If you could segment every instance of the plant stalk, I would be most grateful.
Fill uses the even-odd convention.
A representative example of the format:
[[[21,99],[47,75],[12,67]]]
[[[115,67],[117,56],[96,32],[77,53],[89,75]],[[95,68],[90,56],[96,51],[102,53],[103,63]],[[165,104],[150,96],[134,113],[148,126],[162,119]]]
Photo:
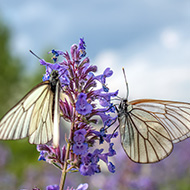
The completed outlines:
[[[64,166],[62,172],[60,181],[59,190],[64,190],[64,186],[66,178],[67,170],[67,165],[68,165],[67,161],[69,158],[70,145],[69,141],[67,144],[66,153]]]
[[[66,178],[66,175],[68,171],[67,172],[67,168],[68,162],[67,162],[69,158],[70,149],[71,143],[70,145],[70,141],[72,138],[73,132],[75,117],[74,117],[72,122],[71,124],[71,128],[69,140],[67,143],[66,153],[65,157],[65,161],[61,176],[59,188],[59,190],[64,190],[64,186]],[[74,114],[75,112],[75,107],[74,109]]]

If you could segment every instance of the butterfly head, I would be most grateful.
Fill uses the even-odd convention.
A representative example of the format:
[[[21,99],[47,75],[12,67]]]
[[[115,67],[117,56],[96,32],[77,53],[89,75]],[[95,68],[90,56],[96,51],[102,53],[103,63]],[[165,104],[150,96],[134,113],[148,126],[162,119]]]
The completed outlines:
[[[53,72],[52,70],[51,76],[51,80],[58,80],[59,76],[58,72],[54,70]]]
[[[122,99],[122,101],[121,101],[119,106],[117,110],[118,114],[118,117],[122,117],[120,116],[125,115],[127,114],[132,110],[132,106],[128,101],[127,99]]]

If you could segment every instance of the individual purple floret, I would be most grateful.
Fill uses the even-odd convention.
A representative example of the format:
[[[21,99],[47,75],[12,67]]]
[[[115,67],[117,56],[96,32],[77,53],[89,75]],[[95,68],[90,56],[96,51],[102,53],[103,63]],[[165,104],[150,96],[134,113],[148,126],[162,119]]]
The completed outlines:
[[[80,129],[76,131],[75,131],[74,136],[73,140],[74,138],[73,153],[75,153],[77,155],[81,155],[85,154],[88,150],[88,145],[89,144],[85,143],[85,138],[86,130],[84,129]]]
[[[50,185],[46,187],[46,190],[59,190],[59,186],[57,185]]]
[[[113,162],[109,162],[108,164],[108,168],[111,173],[114,173],[115,171],[115,166],[111,163]]]
[[[102,149],[97,151],[97,148],[93,153],[89,153],[85,156],[83,156],[81,160],[82,164],[81,163],[80,168],[79,170],[82,175],[86,176],[86,175],[90,176],[96,173],[99,173],[100,172],[100,168],[98,164],[97,164],[99,160],[98,154],[99,154],[104,150]]]
[[[76,104],[76,109],[79,114],[84,115],[91,113],[93,108],[91,104],[88,103],[86,99],[87,97],[88,96],[84,93],[80,93],[78,96]]]
[[[86,55],[86,50],[85,52],[86,46],[84,39],[85,38],[80,38],[79,43],[78,51],[79,50],[80,51],[80,55],[81,57],[85,57]]]

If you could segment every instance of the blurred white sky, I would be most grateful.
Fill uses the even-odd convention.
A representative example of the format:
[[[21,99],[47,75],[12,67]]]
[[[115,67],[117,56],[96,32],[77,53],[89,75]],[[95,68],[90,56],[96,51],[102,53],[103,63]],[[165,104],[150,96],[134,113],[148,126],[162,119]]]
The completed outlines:
[[[122,0],[118,1],[112,0],[101,0],[91,1],[87,0],[79,1],[65,1],[53,0],[55,1],[35,0],[31,1],[17,0],[0,0],[0,16],[10,28],[12,33],[12,37],[11,44],[12,52],[21,56],[29,69],[33,68],[34,57],[27,51],[31,49],[39,55],[54,48],[60,50],[68,50],[73,43],[77,43],[80,37],[84,37],[87,44],[87,49],[88,55],[91,59],[91,63],[99,65],[99,74],[107,67],[111,67],[114,71],[114,76],[108,79],[108,83],[112,84],[111,90],[120,89],[120,95],[125,97],[125,88],[124,79],[121,68],[125,68],[130,89],[130,98],[154,98],[178,100],[190,102],[190,0],[158,0],[154,1],[148,0],[136,1]]]

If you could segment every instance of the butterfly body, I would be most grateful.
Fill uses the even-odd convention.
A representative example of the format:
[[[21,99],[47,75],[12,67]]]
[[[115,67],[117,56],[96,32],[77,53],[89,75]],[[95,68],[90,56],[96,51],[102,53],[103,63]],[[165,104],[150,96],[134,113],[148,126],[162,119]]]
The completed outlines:
[[[55,71],[54,71],[51,76],[49,81],[51,88],[51,89],[54,94],[56,90],[56,86],[59,81],[58,77],[58,73]]]

